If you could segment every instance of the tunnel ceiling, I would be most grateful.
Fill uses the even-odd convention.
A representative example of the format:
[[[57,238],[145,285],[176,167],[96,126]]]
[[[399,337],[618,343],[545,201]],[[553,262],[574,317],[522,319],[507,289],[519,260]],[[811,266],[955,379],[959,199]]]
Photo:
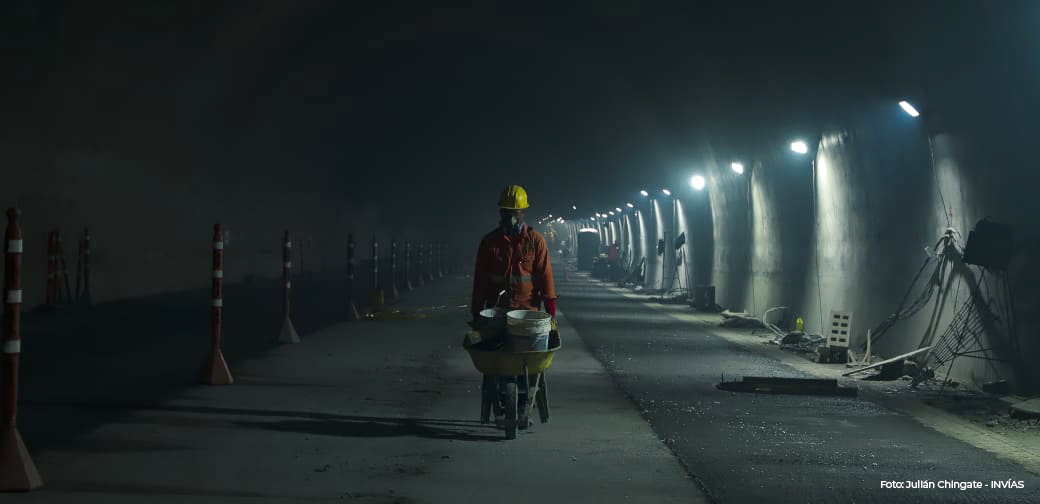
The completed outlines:
[[[135,2],[103,3],[15,1],[4,14],[12,72],[6,81],[5,108],[12,111],[7,137],[67,149],[119,151],[121,155],[175,160],[183,169],[276,172],[286,165],[315,175],[316,184],[362,198],[385,186],[388,173],[408,174],[395,194],[407,201],[442,202],[430,195],[459,190],[483,196],[508,179],[528,185],[534,202],[588,207],[607,200],[620,202],[648,182],[666,184],[702,153],[705,138],[720,151],[746,151],[787,131],[808,131],[859,103],[910,96],[937,110],[976,112],[1023,101],[1022,90],[1040,82],[1035,53],[1040,41],[1021,13],[1040,10],[1029,2],[685,2],[656,8],[586,4],[537,9],[527,5],[484,5],[472,8],[406,8],[404,3],[361,7],[352,2]],[[984,106],[964,96],[987,96]]]

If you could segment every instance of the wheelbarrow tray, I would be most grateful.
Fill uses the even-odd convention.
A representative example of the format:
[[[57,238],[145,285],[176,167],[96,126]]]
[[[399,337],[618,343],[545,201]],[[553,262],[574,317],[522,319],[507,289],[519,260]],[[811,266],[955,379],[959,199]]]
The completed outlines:
[[[485,350],[464,346],[469,354],[474,365],[482,374],[489,376],[507,376],[534,375],[542,373],[551,366],[554,353],[562,347],[558,331],[551,331],[549,338],[549,348],[545,350],[514,352],[499,350]]]

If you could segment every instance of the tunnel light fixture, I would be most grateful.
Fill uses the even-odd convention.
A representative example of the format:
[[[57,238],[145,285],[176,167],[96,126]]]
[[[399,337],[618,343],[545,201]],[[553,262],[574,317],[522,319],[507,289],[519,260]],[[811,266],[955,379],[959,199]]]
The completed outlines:
[[[808,148],[807,144],[803,141],[798,140],[791,143],[790,149],[797,153],[801,154],[805,154],[808,152]]]
[[[552,214],[549,214],[548,217],[549,218],[551,219],[553,217]]]
[[[744,166],[742,163],[736,162],[732,162],[731,164],[731,168],[735,173],[739,174],[743,174],[744,172]]]
[[[671,196],[671,192],[667,189],[662,189],[662,193],[664,193],[666,195]]]
[[[704,189],[705,185],[705,180],[703,176],[699,175],[693,175],[690,180],[690,184],[694,189],[699,191]]]
[[[622,211],[623,210],[619,207],[617,207],[615,208],[616,212],[621,213]]]
[[[649,195],[649,193],[645,190],[641,190],[640,193],[644,197]]]
[[[576,206],[574,205],[572,205],[572,210],[576,210]]]
[[[899,106],[911,117],[918,117],[920,114],[910,103],[904,100],[899,102]]]
[[[610,216],[614,216],[614,212],[612,211],[610,211],[609,214]]]
[[[629,208],[634,208],[634,205],[631,203],[626,203],[626,206]]]

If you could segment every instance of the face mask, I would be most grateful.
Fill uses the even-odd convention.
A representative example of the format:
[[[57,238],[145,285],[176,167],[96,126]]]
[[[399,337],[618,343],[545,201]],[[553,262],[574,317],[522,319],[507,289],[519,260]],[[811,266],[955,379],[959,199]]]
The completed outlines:
[[[507,218],[502,218],[501,224],[504,230],[513,235],[517,235],[521,232],[523,225],[523,221],[519,219],[515,216],[510,216]]]

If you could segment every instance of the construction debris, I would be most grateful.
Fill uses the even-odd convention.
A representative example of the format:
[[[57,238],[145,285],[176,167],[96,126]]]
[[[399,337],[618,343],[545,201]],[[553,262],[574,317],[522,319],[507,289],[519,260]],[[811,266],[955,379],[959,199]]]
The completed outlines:
[[[395,309],[391,311],[379,311],[366,313],[364,318],[370,320],[408,320],[427,319],[432,316],[428,313],[410,313]]]
[[[1040,418],[1040,398],[1036,398],[1026,400],[1013,404],[1010,408],[1010,417],[1017,419],[1027,419]]]
[[[986,383],[982,385],[982,390],[987,393],[999,395],[1006,395],[1010,393],[1010,384],[1005,380],[1000,380],[998,381]]]
[[[846,372],[841,376],[849,376],[864,371],[881,367],[893,363],[897,363],[901,366],[903,361],[910,357],[927,351],[931,349],[931,346],[926,346],[913,351],[863,367]]]
[[[728,310],[724,310],[720,314],[723,320],[718,324],[723,327],[736,328],[762,328],[764,326],[760,320],[752,316],[746,312],[733,312]]]
[[[720,382],[716,387],[721,390],[744,392],[776,394],[827,395],[854,397],[858,394],[858,387],[845,387],[839,386],[836,379],[794,378],[754,377],[745,376],[741,382]]]

